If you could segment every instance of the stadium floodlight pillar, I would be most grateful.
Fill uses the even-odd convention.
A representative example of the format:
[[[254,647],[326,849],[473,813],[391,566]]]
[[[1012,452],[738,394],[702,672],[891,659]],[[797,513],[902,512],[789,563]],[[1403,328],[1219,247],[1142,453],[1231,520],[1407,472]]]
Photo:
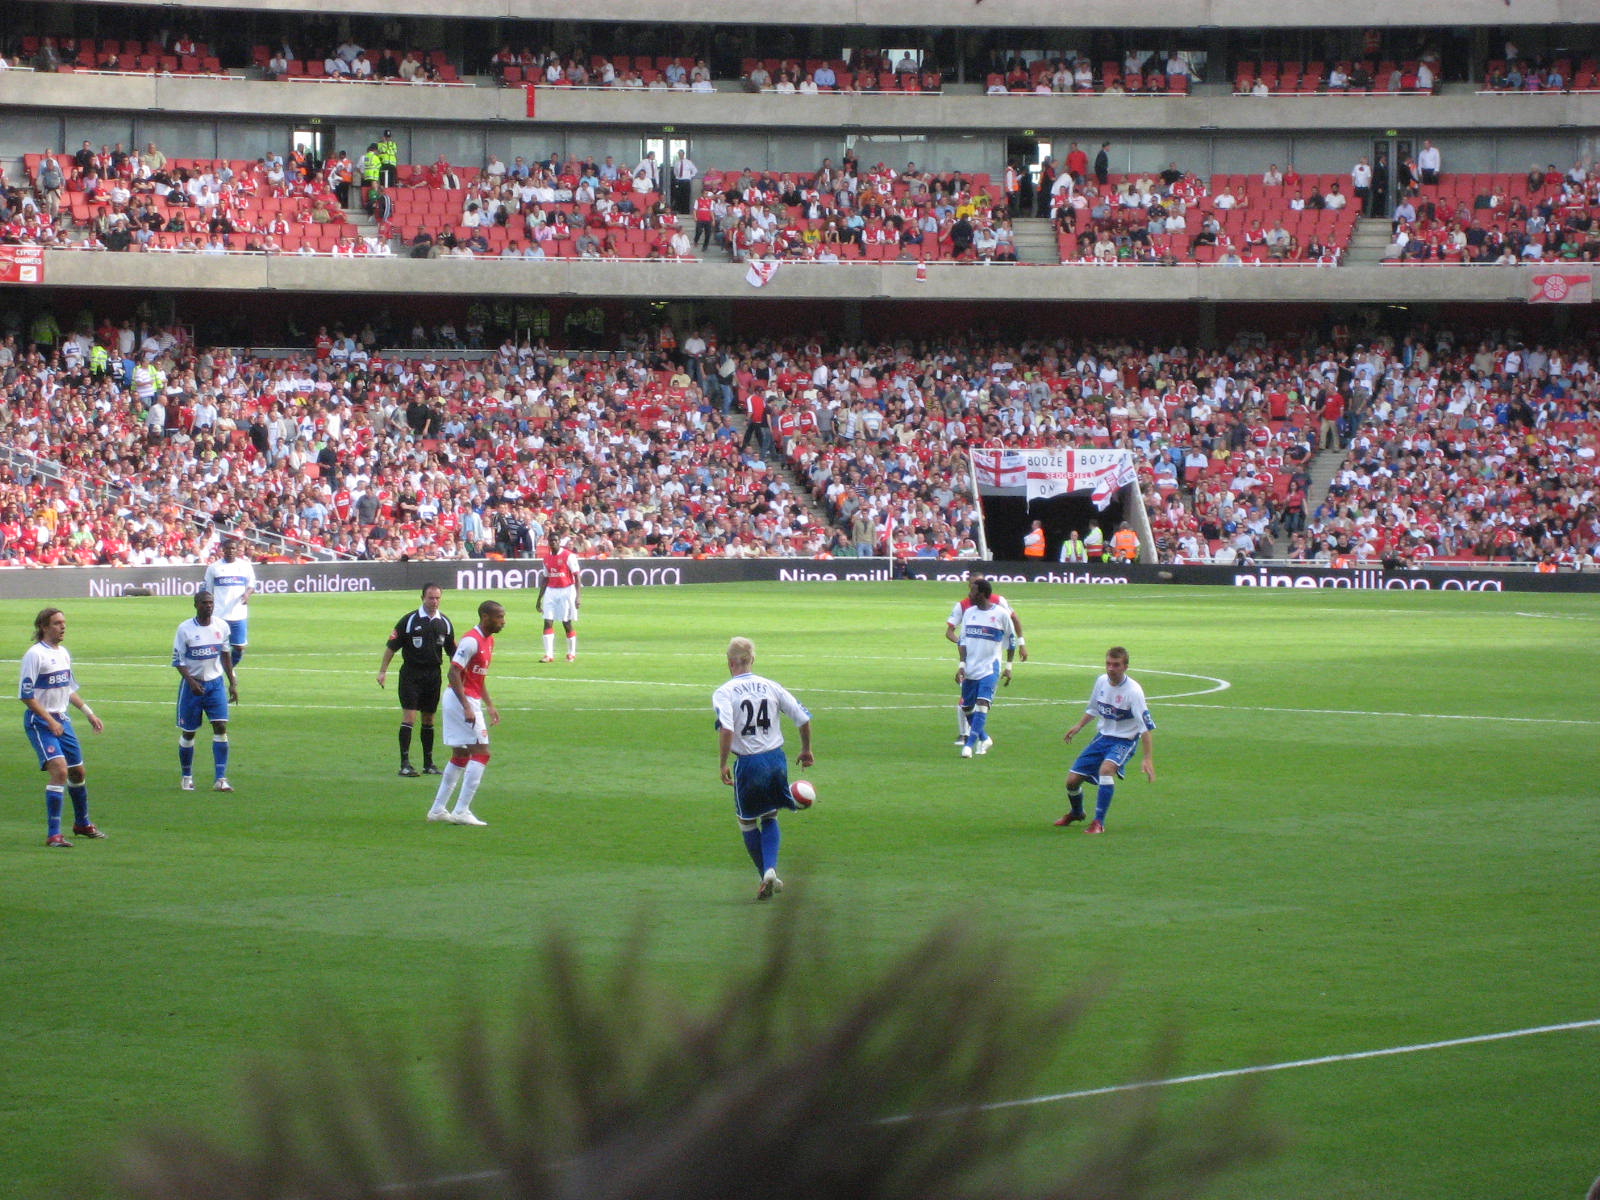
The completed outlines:
[[[1140,563],[1155,565],[1158,559],[1153,533],[1141,486],[1137,481],[1124,485],[1122,492],[1123,511],[1139,539],[1140,547]]]
[[[991,559],[986,530],[986,517],[972,455],[970,449],[967,455],[969,468],[969,483],[977,516],[977,539],[979,558],[986,561]]]

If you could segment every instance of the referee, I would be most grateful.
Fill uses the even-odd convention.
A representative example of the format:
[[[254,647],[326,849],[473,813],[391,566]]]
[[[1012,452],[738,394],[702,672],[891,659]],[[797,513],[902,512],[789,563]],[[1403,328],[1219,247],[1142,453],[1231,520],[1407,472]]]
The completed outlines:
[[[386,649],[377,674],[377,685],[384,686],[389,664],[397,651],[403,655],[399,681],[399,699],[403,712],[399,730],[400,766],[398,774],[403,777],[443,774],[433,761],[435,718],[441,698],[441,663],[455,654],[456,644],[452,623],[440,610],[442,590],[439,584],[429,583],[422,588],[422,606],[400,618],[386,644]],[[421,773],[410,763],[410,749],[413,731],[420,711],[422,721],[421,740],[424,762]]]

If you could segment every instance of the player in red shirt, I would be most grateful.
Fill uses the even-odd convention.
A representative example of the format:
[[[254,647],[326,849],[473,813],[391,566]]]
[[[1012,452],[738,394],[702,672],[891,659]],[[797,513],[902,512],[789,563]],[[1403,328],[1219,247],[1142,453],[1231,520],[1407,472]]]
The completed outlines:
[[[499,723],[500,715],[490,696],[486,680],[494,649],[494,635],[505,627],[506,611],[500,603],[486,600],[478,606],[479,623],[459,641],[449,667],[449,686],[442,703],[444,742],[453,749],[427,820],[482,827],[488,823],[473,814],[471,805],[489,759],[489,727]],[[449,808],[451,795],[459,781],[462,788],[453,809]]]
[[[548,553],[541,556],[545,573],[537,598],[543,619],[543,636],[544,654],[540,661],[546,663],[554,661],[554,622],[559,619],[563,624],[567,640],[567,662],[575,661],[577,654],[577,636],[575,628],[580,603],[579,560],[569,547],[568,539],[551,536]]]

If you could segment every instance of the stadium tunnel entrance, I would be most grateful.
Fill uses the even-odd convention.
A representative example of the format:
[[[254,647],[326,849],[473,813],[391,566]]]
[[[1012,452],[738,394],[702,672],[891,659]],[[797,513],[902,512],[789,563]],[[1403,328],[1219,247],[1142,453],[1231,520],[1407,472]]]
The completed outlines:
[[[1041,520],[1046,538],[1044,561],[1057,562],[1063,541],[1070,535],[1086,533],[1091,526],[1098,526],[1104,534],[1105,544],[1109,547],[1112,536],[1126,517],[1124,501],[1120,492],[1105,510],[1097,510],[1087,494],[1063,495],[1029,502],[1022,496],[982,496],[982,503],[988,549],[992,559],[1003,561],[1023,561],[1023,537],[1028,533],[1034,520]]]

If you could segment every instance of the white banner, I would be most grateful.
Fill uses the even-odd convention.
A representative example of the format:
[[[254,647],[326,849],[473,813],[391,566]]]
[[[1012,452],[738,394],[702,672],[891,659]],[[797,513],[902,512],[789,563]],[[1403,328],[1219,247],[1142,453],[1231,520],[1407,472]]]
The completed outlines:
[[[1136,483],[1137,475],[1131,452],[1119,449],[1092,449],[1055,451],[1026,451],[1026,496],[1029,501],[1088,491],[1097,509],[1106,509],[1123,486]]]

